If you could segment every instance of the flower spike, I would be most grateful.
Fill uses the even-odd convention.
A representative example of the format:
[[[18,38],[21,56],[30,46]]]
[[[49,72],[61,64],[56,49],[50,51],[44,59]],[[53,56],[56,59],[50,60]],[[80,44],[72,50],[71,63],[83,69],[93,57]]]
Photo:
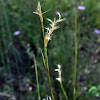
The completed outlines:
[[[55,79],[57,80],[61,83],[62,82],[61,73],[61,66],[62,65],[58,64],[58,69],[55,69],[56,72],[57,70],[59,77]]]

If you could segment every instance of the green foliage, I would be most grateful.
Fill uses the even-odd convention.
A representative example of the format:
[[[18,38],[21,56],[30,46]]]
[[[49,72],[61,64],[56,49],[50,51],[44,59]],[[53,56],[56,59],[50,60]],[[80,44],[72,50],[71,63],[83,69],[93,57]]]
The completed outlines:
[[[89,89],[88,94],[90,97],[100,97],[100,85],[96,86],[98,87],[94,86],[93,86]]]

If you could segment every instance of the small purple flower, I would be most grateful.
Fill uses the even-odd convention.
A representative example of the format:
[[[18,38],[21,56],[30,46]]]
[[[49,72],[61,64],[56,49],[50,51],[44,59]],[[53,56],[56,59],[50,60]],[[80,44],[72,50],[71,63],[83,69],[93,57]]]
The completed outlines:
[[[14,33],[15,36],[20,34],[20,31],[17,31],[15,32]]]
[[[57,10],[56,13],[56,15],[59,15],[60,14]]]
[[[96,34],[100,34],[100,30],[96,29],[94,29],[94,33]]]
[[[78,6],[78,9],[80,10],[84,10],[87,9],[83,6]]]

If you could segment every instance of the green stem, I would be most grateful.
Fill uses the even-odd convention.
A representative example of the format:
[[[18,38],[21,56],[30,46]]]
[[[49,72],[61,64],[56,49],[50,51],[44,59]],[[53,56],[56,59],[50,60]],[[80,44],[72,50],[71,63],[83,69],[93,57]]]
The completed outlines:
[[[49,70],[48,61],[47,50],[46,46],[45,48],[44,46],[45,58],[45,65],[48,70]]]
[[[65,96],[66,100],[68,100],[68,97],[66,93],[62,84],[62,81],[60,84],[62,89]]]
[[[10,41],[12,42],[12,38],[10,29],[10,25],[8,19],[8,17],[6,9],[4,5],[4,1],[2,0],[1,3],[2,7],[5,20],[7,28],[7,29],[9,36]]]
[[[35,69],[36,77],[37,83],[38,95],[38,99],[41,100],[40,95],[39,85],[38,76],[37,67],[35,57],[34,55],[34,59]]]
[[[76,80],[77,68],[77,50],[78,52],[77,47],[77,3],[76,5],[77,1],[78,0],[75,0],[75,35],[74,33],[75,39],[75,63],[74,76],[73,84],[74,84],[73,92],[74,98],[73,96],[73,100],[76,100]]]
[[[45,60],[44,59],[43,55],[42,58],[43,56],[43,61],[46,61],[45,62],[44,65],[45,63],[46,70],[48,81],[49,88],[52,99],[53,100],[54,100],[53,91],[52,93],[51,83],[49,71],[48,60],[47,51],[47,47],[45,47],[45,36],[44,31],[43,18],[41,14],[40,18],[42,29],[43,36],[44,40],[44,48],[45,56]],[[42,12],[41,11],[41,13],[42,13]]]
[[[5,66],[4,55],[1,45],[1,41],[0,44],[0,48],[1,56],[1,60],[3,67],[4,74],[5,82],[7,81],[7,75]]]
[[[45,56],[45,64],[46,70],[48,81],[49,88],[52,99],[53,100],[54,100],[53,91],[52,93],[51,83],[49,71],[48,60],[47,52],[47,48],[45,47],[44,46]]]

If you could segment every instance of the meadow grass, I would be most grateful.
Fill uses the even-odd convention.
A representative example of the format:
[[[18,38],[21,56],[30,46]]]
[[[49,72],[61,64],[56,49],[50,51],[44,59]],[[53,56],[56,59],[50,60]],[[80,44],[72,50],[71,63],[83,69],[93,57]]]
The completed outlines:
[[[1,6],[3,13],[2,17],[3,15],[4,17],[7,29],[8,36],[8,40],[3,40],[3,41],[7,41],[2,43],[4,43],[3,46],[4,44],[5,53],[7,62],[7,66],[9,68],[6,68],[6,66],[4,66],[3,66],[4,72],[5,75],[7,74],[5,73],[8,73],[4,70],[9,69],[9,73],[12,74],[11,69],[10,60],[8,55],[8,51],[11,50],[12,50],[12,54],[14,57],[15,62],[17,67],[18,76],[20,76],[20,69],[19,69],[17,57],[15,53],[16,51],[16,49],[13,44],[13,38],[11,34],[11,30],[9,22],[9,16],[7,14],[7,9],[6,9],[4,1],[2,0],[1,2]],[[11,92],[12,92],[14,96],[14,85],[12,81],[10,85],[12,85],[8,87],[11,88]],[[4,59],[2,54],[1,53],[2,62],[3,64],[4,65],[5,61],[3,61],[3,59]],[[6,81],[4,81],[8,83],[7,78],[7,76],[5,76],[5,78]],[[4,28],[2,28],[2,32],[4,35]],[[9,44],[8,46],[7,43],[9,41],[10,41]],[[20,82],[18,79],[18,81],[20,87]],[[21,98],[21,93],[20,96]]]
[[[86,0],[82,1],[74,0],[76,1],[70,0],[59,0],[59,2],[51,0],[41,0],[41,2],[45,2],[45,4],[39,5],[43,7],[41,11],[40,17],[41,25],[39,24],[38,17],[32,15],[32,12],[35,6],[34,6],[38,0],[34,1],[30,0],[30,1],[21,0],[17,1],[11,0],[6,1],[2,0],[0,2],[0,9],[1,13],[0,18],[0,33],[1,31],[0,40],[0,57],[1,61],[0,62],[0,79],[1,77],[0,86],[1,84],[0,91],[0,96],[4,93],[8,93],[11,95],[10,98],[20,99],[33,100],[39,98],[39,100],[48,95],[47,99],[51,99],[51,97],[56,100],[60,99],[61,100],[67,99],[72,100],[78,100],[82,99],[83,100],[88,98],[93,100],[97,97],[89,97],[88,93],[90,88],[95,84],[96,88],[99,83],[99,67],[98,69],[99,63],[99,48],[100,36],[99,38],[100,32],[100,23],[99,18],[100,13],[99,8],[100,8],[100,4],[99,0],[93,1],[95,0]],[[47,26],[48,23],[45,19],[45,17],[49,18],[48,20],[52,25],[52,22],[57,21],[56,19],[52,21],[56,13],[60,18],[60,13],[58,12],[62,12],[62,16],[67,19],[58,31],[55,32],[57,36],[54,36],[54,40],[52,40],[50,45],[47,45],[53,36],[52,31],[49,30],[52,30],[51,26],[46,28],[43,26]],[[57,79],[59,83],[54,80],[57,73],[53,72],[57,64],[62,64],[62,81],[59,75]],[[36,55],[36,59],[34,62],[36,67],[35,67],[37,87],[38,92],[38,98],[37,96],[36,86],[35,81],[35,76],[33,73],[35,69],[31,70],[33,62],[33,56],[32,51]],[[30,92],[28,89],[24,91],[23,87],[25,82],[21,83],[25,77],[31,81],[27,82],[32,89]],[[15,36],[14,34],[17,30],[21,33]],[[52,10],[48,10],[42,14],[42,10],[50,9]],[[47,11],[51,12],[47,14],[48,15],[43,16]],[[53,31],[59,28],[58,25]],[[44,50],[42,45],[44,41]],[[43,33],[42,37],[39,33]],[[42,49],[38,50],[40,46]],[[49,95],[48,90],[50,90],[50,94]],[[41,31],[40,27],[42,27],[42,32]],[[29,48],[27,45],[30,43]],[[45,66],[45,71],[44,68],[42,64]],[[40,81],[40,87],[38,86]],[[27,52],[28,48],[30,50]],[[66,74],[66,78],[63,78],[65,76]],[[42,93],[40,91],[43,89]],[[48,83],[47,85],[46,80]],[[39,56],[42,55],[42,57]],[[40,53],[41,50],[41,55]],[[43,58],[43,63],[42,61]],[[43,75],[48,75],[46,76]],[[41,98],[40,96],[41,93]],[[48,89],[47,88],[48,85]]]
[[[43,18],[42,14],[43,16],[43,14],[41,10],[41,6],[40,2],[38,2],[38,6],[37,7],[36,12],[34,12],[34,13],[39,15],[41,23],[42,30],[43,34],[44,42],[44,54],[43,54],[41,49],[41,53],[43,58],[43,62],[46,68],[47,76],[48,80],[49,88],[51,94],[52,100],[54,100],[54,96],[52,91],[51,84],[50,76],[49,69],[48,61],[47,50],[48,41],[50,40],[53,35],[50,34],[55,30],[59,28],[59,26],[56,26],[56,24],[65,20],[66,19],[61,19],[61,16],[59,12],[56,13],[59,15],[59,21],[58,19],[56,23],[56,19],[54,19],[54,23],[52,20],[48,19],[47,20],[51,22],[50,26],[52,27],[50,28],[48,27],[46,28],[47,30],[46,34],[44,31]],[[75,41],[75,64],[73,78],[73,100],[76,100],[76,80],[77,66],[77,1],[75,0],[75,31],[74,35]],[[58,66],[58,70],[57,70],[59,73],[59,78],[56,79],[60,82],[60,84],[62,89],[65,96],[66,100],[68,100],[68,97],[66,93],[62,84],[61,76],[61,72]],[[45,58],[44,56],[45,54]],[[59,66],[61,65],[57,65]]]
[[[42,30],[43,34],[44,42],[44,55],[41,49],[41,52],[42,56],[44,65],[46,69],[47,77],[48,81],[49,89],[51,96],[52,100],[54,100],[54,97],[51,85],[51,82],[49,70],[48,60],[47,49],[48,42],[50,41],[52,36],[54,35],[52,34],[55,29],[56,31],[59,27],[58,25],[57,27],[58,23],[59,23],[66,20],[65,18],[62,19],[60,14],[58,11],[57,14],[59,16],[59,20],[58,18],[57,21],[55,17],[53,22],[51,19],[47,18],[47,20],[51,23],[50,26],[51,27],[48,27],[44,28],[48,31],[46,32],[44,32],[43,18],[43,14],[46,12],[42,13],[41,6],[40,2],[38,2],[38,6],[37,7],[36,12],[32,12],[39,15],[41,23]],[[62,84],[61,77],[61,73],[60,68],[58,72],[59,72],[59,78],[55,78],[60,82],[61,88],[63,91],[64,95],[66,99],[67,100],[68,100],[68,97],[66,93]],[[38,79],[37,70],[35,67],[36,70],[37,84],[38,91],[39,99],[40,100],[39,86]],[[58,66],[59,68],[59,65]]]

